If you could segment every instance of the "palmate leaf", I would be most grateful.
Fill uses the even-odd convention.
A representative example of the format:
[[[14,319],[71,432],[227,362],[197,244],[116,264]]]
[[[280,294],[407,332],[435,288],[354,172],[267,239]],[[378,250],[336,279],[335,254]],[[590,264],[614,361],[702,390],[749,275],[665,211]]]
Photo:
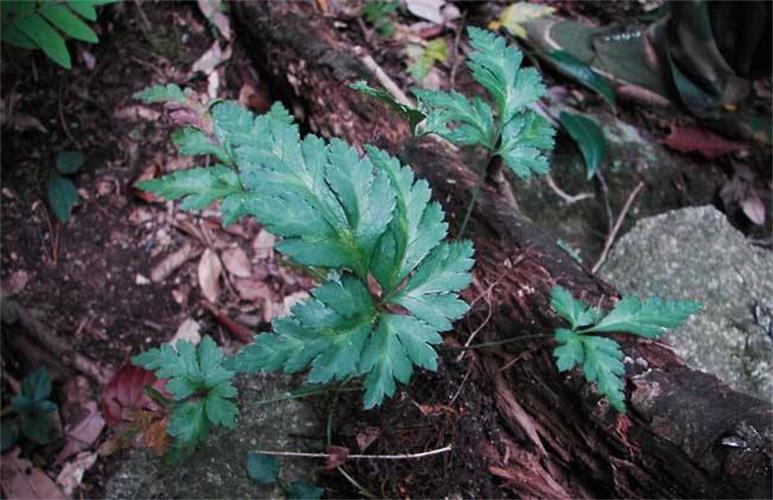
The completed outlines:
[[[489,105],[477,96],[470,101],[463,95],[457,92],[449,92],[416,89],[412,90],[419,102],[421,111],[428,115],[421,129],[422,134],[436,134],[456,144],[463,145],[471,145],[480,144],[490,149],[494,149],[495,134],[492,111]]]
[[[596,383],[599,390],[614,408],[621,412],[625,411],[623,384],[623,354],[618,343],[613,339],[588,334],[596,332],[625,332],[651,338],[659,337],[667,328],[679,327],[690,315],[700,311],[699,303],[687,301],[665,301],[656,297],[644,301],[632,296],[625,297],[605,316],[583,302],[573,298],[569,291],[556,285],[551,292],[551,307],[571,324],[572,329],[559,328],[555,332],[556,348],[553,352],[559,371],[568,371],[578,365],[582,366],[585,379]]]
[[[166,388],[177,403],[172,408],[171,416],[167,432],[177,439],[178,452],[187,453],[207,437],[210,428],[214,425],[233,427],[239,411],[232,400],[238,394],[231,382],[234,372],[224,368],[224,356],[222,351],[208,335],[202,339],[198,347],[187,341],[178,341],[176,347],[166,344],[134,356],[131,361],[136,365],[149,370],[154,370],[157,378],[167,379]]]
[[[545,118],[532,111],[528,110],[510,120],[504,127],[500,146],[497,151],[511,170],[521,178],[526,178],[532,173],[543,174],[549,172],[549,164],[544,152],[552,149],[554,145],[555,130]]]
[[[377,148],[368,147],[365,157],[340,140],[325,141],[310,134],[302,140],[297,126],[286,109],[277,103],[267,114],[257,116],[229,101],[211,107],[214,139],[189,130],[186,134],[187,151],[215,152],[209,147],[219,147],[233,162],[234,170],[221,166],[178,172],[139,185],[163,197],[183,200],[183,207],[198,209],[220,198],[224,213],[231,199],[238,199],[237,213],[252,215],[270,231],[282,238],[276,248],[299,264],[333,269],[335,276],[312,291],[312,298],[293,307],[289,316],[274,321],[272,333],[259,335],[227,364],[235,371],[283,371],[289,373],[309,369],[308,382],[323,383],[365,375],[365,406],[373,407],[395,392],[397,382],[408,382],[415,365],[433,370],[437,365],[437,356],[432,346],[440,341],[439,332],[447,330],[468,309],[457,293],[469,284],[473,250],[470,242],[440,243],[448,230],[441,207],[430,201],[429,185],[423,180],[416,181],[410,169]],[[183,380],[169,387],[185,395],[191,391]],[[379,291],[371,291],[367,282],[374,277]],[[403,310],[405,315],[385,312]]]

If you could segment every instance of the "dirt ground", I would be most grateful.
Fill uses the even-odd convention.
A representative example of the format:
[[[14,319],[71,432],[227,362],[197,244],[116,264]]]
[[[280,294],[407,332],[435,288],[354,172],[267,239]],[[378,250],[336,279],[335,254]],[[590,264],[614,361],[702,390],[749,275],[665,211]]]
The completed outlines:
[[[239,348],[238,333],[202,303],[207,298],[200,286],[202,257],[208,250],[230,255],[214,302],[218,312],[252,331],[268,331],[270,320],[302,296],[314,280],[282,261],[271,249],[271,238],[258,224],[247,220],[224,230],[213,210],[192,214],[175,211],[174,205],[140,196],[131,186],[136,178],[193,166],[192,160],[179,157],[168,139],[174,127],[160,109],[140,105],[131,95],[153,83],[175,81],[206,95],[208,77],[190,71],[191,66],[214,42],[213,30],[194,3],[126,2],[103,9],[97,26],[101,41],[98,45],[70,44],[75,64],[71,72],[58,68],[40,55],[2,48],[2,97],[4,118],[0,178],[2,185],[2,284],[21,306],[28,309],[75,350],[113,370],[127,363],[130,356],[172,338],[186,319],[196,320],[199,328],[231,352]],[[457,351],[445,350],[439,373],[424,373],[413,379],[411,399],[395,397],[380,412],[360,412],[357,397],[343,397],[332,410],[335,442],[355,449],[357,436],[369,428],[387,433],[369,453],[399,453],[416,441],[442,446],[453,440],[466,449],[464,462],[437,457],[419,464],[360,462],[353,469],[370,491],[382,496],[443,496],[445,473],[467,482],[480,497],[501,496],[500,482],[486,471],[478,446],[497,427],[482,409],[494,403],[484,390],[477,388],[475,363],[453,363]],[[14,386],[33,367],[43,362],[53,376],[55,402],[66,404],[63,387],[76,372],[36,343],[17,341],[28,333],[17,325],[2,330],[3,408],[7,405]],[[273,98],[236,37],[230,59],[219,68],[219,98],[239,99],[259,111]],[[46,184],[59,151],[76,150],[86,154],[85,166],[74,177],[81,199],[67,224],[59,224],[46,206]],[[350,25],[352,39],[374,48],[380,62],[399,84],[407,79],[399,48],[374,38],[365,40],[357,26]],[[75,497],[101,497],[105,480],[123,457],[120,452],[99,459],[85,474]],[[743,162],[769,183],[770,151],[756,151],[744,158],[728,157],[712,160],[710,170],[729,177],[736,162]],[[659,137],[664,135],[673,119],[628,106],[621,106],[622,119]],[[623,15],[601,2],[572,6],[576,15],[598,22],[612,21]],[[61,468],[45,458],[62,447],[62,440],[31,450],[31,459],[55,477]],[[343,497],[359,494],[348,482],[332,475],[323,478],[330,490]],[[166,258],[182,249],[187,254],[175,268],[157,280]],[[737,225],[759,239],[770,235],[737,215]],[[582,94],[586,90],[549,73],[546,80]],[[488,17],[487,5],[475,7],[470,19]],[[479,305],[470,316],[471,325],[486,313]],[[95,449],[111,434],[107,428],[90,448]],[[337,416],[354,414],[358,419],[338,422]],[[323,416],[330,412],[330,400],[319,407]],[[460,72],[460,87],[469,78]],[[83,62],[94,58],[93,68]],[[692,158],[684,161],[710,163]]]

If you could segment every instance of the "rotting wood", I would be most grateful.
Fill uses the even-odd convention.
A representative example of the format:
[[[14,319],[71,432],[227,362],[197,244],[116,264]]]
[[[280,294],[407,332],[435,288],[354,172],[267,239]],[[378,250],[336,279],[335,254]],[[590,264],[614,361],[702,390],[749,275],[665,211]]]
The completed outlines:
[[[576,373],[570,376],[557,373],[550,349],[535,343],[524,357],[505,371],[493,370],[504,379],[496,388],[500,414],[510,434],[480,453],[490,460],[490,472],[503,479],[512,491],[524,496],[697,497],[769,497],[772,483],[771,404],[733,391],[712,376],[692,370],[666,346],[654,342],[621,336],[626,356],[627,415],[616,414]],[[345,87],[345,83],[364,78],[373,80],[340,31],[306,4],[279,2],[237,2],[233,10],[242,43],[248,46],[261,69],[273,78],[274,88],[303,115],[312,131],[326,137],[340,136],[357,146],[370,142],[397,153],[432,185],[434,197],[444,205],[452,226],[459,224],[477,176],[462,164],[457,154],[432,139],[409,143],[407,126],[385,108]],[[475,284],[466,299],[470,300],[501,279],[491,292],[493,315],[486,329],[489,338],[508,337],[519,331],[550,332],[557,320],[550,312],[548,294],[553,284],[560,284],[585,300],[608,308],[619,294],[564,253],[548,235],[542,234],[517,215],[490,185],[484,185],[473,212],[470,235],[476,246]],[[466,362],[501,363],[500,358],[483,352]],[[521,407],[517,417],[504,410],[511,400]],[[540,443],[548,454],[542,457]]]

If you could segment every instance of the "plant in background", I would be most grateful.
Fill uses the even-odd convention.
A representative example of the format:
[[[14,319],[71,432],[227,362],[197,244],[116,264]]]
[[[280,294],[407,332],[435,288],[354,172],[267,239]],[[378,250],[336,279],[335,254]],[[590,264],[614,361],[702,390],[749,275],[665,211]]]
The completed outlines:
[[[53,432],[52,415],[58,408],[56,404],[49,400],[51,393],[51,382],[46,367],[42,367],[26,376],[22,382],[20,393],[12,398],[10,407],[4,410],[1,428],[2,432],[2,443],[0,451],[4,452],[10,448],[17,442],[19,434],[33,443],[41,445],[46,444],[51,440]]]
[[[550,166],[544,152],[553,149],[555,131],[547,119],[528,108],[544,94],[545,88],[538,72],[532,68],[521,68],[523,56],[519,50],[506,44],[504,39],[487,30],[471,27],[467,29],[473,50],[469,56],[468,65],[476,82],[488,92],[497,115],[488,103],[479,97],[468,98],[460,93],[417,89],[412,90],[419,103],[418,111],[425,115],[425,121],[415,129],[416,135],[435,134],[457,145],[484,147],[488,152],[485,165],[460,229],[463,234],[484,177],[495,179],[501,176],[502,161],[519,177],[524,179],[534,173],[543,174],[548,172]],[[358,82],[353,88],[360,90],[368,87],[364,82]],[[381,98],[369,90],[368,95]]]
[[[84,156],[80,152],[70,151],[62,151],[57,156],[55,165],[57,170],[49,177],[47,184],[47,192],[48,202],[51,209],[55,216],[60,222],[65,223],[69,220],[70,213],[72,209],[79,202],[79,197],[77,189],[74,183],[70,179],[64,176],[76,174],[82,166],[85,160]]]
[[[280,465],[277,457],[255,452],[248,453],[246,465],[248,476],[256,482],[262,485],[269,485],[279,483],[279,474]],[[320,499],[324,493],[323,489],[316,486],[305,480],[301,479],[288,483],[280,483],[280,485],[288,499]]]
[[[677,328],[686,321],[689,316],[698,312],[701,307],[699,303],[688,301],[665,301],[656,297],[650,298],[643,302],[635,296],[623,297],[607,315],[574,298],[569,291],[557,285],[551,292],[551,305],[555,312],[569,323],[570,329],[558,328],[555,332],[556,347],[554,353],[559,371],[568,371],[579,365],[588,381],[595,382],[599,392],[603,394],[611,405],[620,412],[625,412],[623,384],[623,355],[618,342],[613,339],[591,334],[621,332],[628,333],[651,339],[658,338],[669,328]]]
[[[59,2],[48,0],[28,0],[24,1],[3,1],[0,5],[0,39],[8,44],[25,49],[41,49],[47,57],[66,69],[71,69],[71,58],[65,42],[64,36],[91,43],[97,43],[99,38],[84,20],[93,22],[97,20],[96,6],[113,3],[119,0],[75,0],[64,2]]]
[[[437,38],[427,42],[425,46],[417,44],[410,44],[405,47],[404,51],[408,58],[409,62],[407,69],[412,78],[420,85],[426,78],[435,64],[445,62],[447,58],[447,45],[444,38]]]
[[[390,0],[375,0],[366,2],[363,8],[363,16],[366,22],[374,27],[379,36],[386,38],[390,37],[394,34],[395,30],[393,17],[397,10],[398,2]]]
[[[175,346],[167,344],[151,349],[132,358],[134,364],[148,370],[154,370],[157,378],[168,379],[164,388],[171,394],[173,401],[170,406],[170,417],[167,433],[176,439],[170,457],[174,460],[187,455],[208,436],[211,427],[220,425],[233,428],[239,411],[232,399],[238,394],[231,381],[235,374],[223,366],[224,354],[211,338],[207,336],[196,346],[187,341],[178,341]],[[156,397],[163,398],[159,393]]]
[[[274,321],[272,333],[258,335],[226,364],[235,372],[297,372],[310,368],[307,381],[315,385],[364,375],[364,407],[373,408],[395,392],[397,382],[408,383],[416,366],[435,371],[438,357],[433,345],[443,342],[438,333],[452,329],[452,322],[464,315],[469,306],[457,294],[470,284],[473,248],[469,241],[444,242],[448,227],[440,204],[430,201],[430,188],[425,180],[414,180],[411,169],[379,149],[367,145],[365,157],[341,140],[325,141],[310,134],[301,139],[297,125],[284,107],[276,103],[267,114],[256,116],[233,102],[215,103],[197,127],[188,127],[174,137],[181,153],[210,155],[221,162],[209,168],[193,168],[137,185],[166,199],[182,199],[181,209],[198,210],[218,200],[225,224],[249,214],[282,239],[276,248],[298,264],[324,270],[326,280],[311,292],[312,298],[293,307],[289,316]],[[137,95],[146,102],[182,102],[186,95],[176,86],[157,86]],[[171,362],[175,350],[168,346],[134,358],[145,368],[164,369],[161,354]],[[158,371],[156,376],[165,377],[170,373]]]
[[[604,134],[601,128],[597,125],[595,121],[585,116],[565,112],[561,112],[559,119],[561,124],[578,146],[583,157],[586,167],[587,179],[590,180],[596,173],[600,167],[606,155],[607,146]]]

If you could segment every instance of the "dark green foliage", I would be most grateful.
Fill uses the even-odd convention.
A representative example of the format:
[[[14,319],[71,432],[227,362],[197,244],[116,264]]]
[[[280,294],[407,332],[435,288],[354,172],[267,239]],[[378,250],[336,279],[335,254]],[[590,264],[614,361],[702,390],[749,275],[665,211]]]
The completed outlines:
[[[561,124],[577,144],[582,154],[586,165],[587,177],[590,180],[595,174],[601,165],[606,155],[607,144],[602,130],[593,120],[584,116],[562,112],[560,115]]]
[[[183,199],[181,209],[199,209],[217,200],[227,223],[249,214],[282,239],[276,248],[298,264],[329,270],[328,279],[312,292],[312,299],[294,306],[290,315],[274,322],[272,333],[258,335],[228,365],[238,371],[283,371],[289,373],[309,369],[308,382],[322,383],[365,375],[365,407],[374,407],[396,391],[396,382],[408,383],[416,366],[435,370],[438,358],[433,346],[441,341],[439,333],[448,329],[468,309],[457,293],[469,284],[473,250],[470,242],[443,243],[448,228],[439,204],[431,203],[429,185],[423,180],[415,181],[410,169],[382,151],[368,146],[366,156],[360,156],[353,148],[336,138],[328,143],[310,134],[302,138],[289,113],[278,103],[265,115],[256,116],[231,101],[211,106],[212,135],[186,128],[181,153],[214,155],[229,166],[190,169],[138,185],[167,199]],[[157,89],[141,94],[145,99],[170,95]],[[377,281],[380,294],[369,290],[368,279]],[[388,312],[403,308],[407,315]]]
[[[11,406],[15,416],[3,419],[2,426],[2,452],[14,445],[19,435],[24,437],[33,443],[42,445],[50,442],[53,432],[51,414],[57,411],[57,405],[48,399],[51,393],[51,382],[46,369],[42,367],[26,376],[22,382],[20,393],[11,399]]]
[[[97,16],[95,6],[112,3],[118,0],[78,0],[67,2],[57,2],[49,0],[28,0],[26,1],[3,1],[0,5],[0,32],[2,41],[14,46],[26,49],[40,49],[52,60],[66,69],[71,69],[71,60],[65,41],[65,36],[90,43],[98,43],[98,37],[83,19],[96,22]]]
[[[247,463],[247,472],[249,477],[260,484],[272,484],[277,482],[279,469],[279,461],[275,456],[271,456],[260,453],[252,452],[248,454]]]
[[[597,388],[618,411],[625,412],[623,384],[623,354],[618,343],[614,339],[587,334],[597,332],[625,332],[649,338],[657,338],[668,329],[680,326],[691,315],[701,310],[699,303],[687,301],[665,301],[656,297],[643,302],[632,296],[625,297],[606,315],[582,302],[573,298],[570,292],[559,286],[552,289],[551,305],[555,312],[570,324],[571,329],[557,328],[555,335],[557,346],[554,353],[559,371],[568,371],[578,365],[582,367],[585,378],[597,384]]]
[[[366,2],[363,8],[363,16],[366,22],[374,27],[380,36],[386,38],[390,37],[394,34],[395,28],[393,21],[393,17],[397,10],[398,2],[393,0],[371,0]]]

